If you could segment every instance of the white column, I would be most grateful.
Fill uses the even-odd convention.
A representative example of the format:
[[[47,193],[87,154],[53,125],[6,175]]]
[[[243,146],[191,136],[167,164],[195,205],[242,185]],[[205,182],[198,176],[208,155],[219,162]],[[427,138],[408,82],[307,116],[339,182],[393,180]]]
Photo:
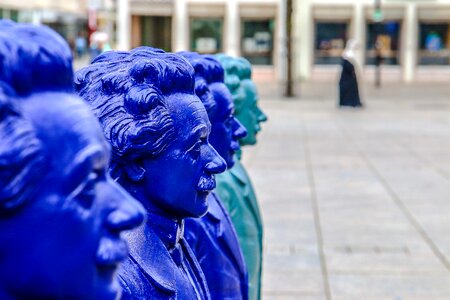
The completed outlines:
[[[41,18],[42,20],[42,13],[40,9],[34,9],[32,13],[32,24],[36,25],[40,25],[42,23]],[[8,15],[5,16],[5,18],[9,18],[10,17],[9,15],[10,11],[7,10],[5,11],[8,11]]]
[[[189,20],[187,2],[186,0],[175,0],[174,3],[173,29],[172,37],[173,51],[175,52],[180,51],[189,50]]]
[[[298,78],[307,79],[311,76],[313,62],[314,40],[314,21],[310,1],[304,0],[300,1],[294,1],[294,49],[296,65],[296,68],[299,72],[296,77]]]
[[[365,42],[365,30],[366,26],[364,8],[363,3],[358,2],[354,4],[354,8],[351,32],[351,37],[356,40],[357,40],[359,44],[359,48],[356,52],[356,60],[361,70],[363,69],[365,48],[366,43]]]
[[[117,5],[117,46],[119,50],[129,50],[131,46],[130,38],[131,36],[131,24],[130,5],[129,0],[118,0]]]
[[[277,21],[276,26],[276,35],[275,33],[276,40],[273,45],[276,56],[274,61],[276,68],[276,77],[279,81],[284,82],[287,78],[286,74],[287,56],[287,35],[286,28],[287,14],[286,16],[287,8],[286,1],[280,1],[278,5]],[[293,59],[295,60],[295,50]],[[295,45],[293,44],[293,50]]]
[[[402,47],[401,49],[403,58],[402,60],[403,64],[402,68],[403,74],[403,79],[405,83],[410,83],[414,81],[417,61],[418,35],[418,15],[417,6],[414,2],[407,5],[406,12],[406,17],[404,23],[404,30],[402,30],[403,35],[402,38]]]
[[[225,45],[224,52],[231,56],[238,56],[240,53],[240,23],[239,6],[237,0],[226,0],[225,31]]]

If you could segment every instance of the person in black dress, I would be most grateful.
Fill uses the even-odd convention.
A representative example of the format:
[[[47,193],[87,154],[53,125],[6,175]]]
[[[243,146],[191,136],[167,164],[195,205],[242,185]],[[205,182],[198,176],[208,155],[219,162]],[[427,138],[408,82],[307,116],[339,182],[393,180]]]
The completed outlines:
[[[346,48],[344,51],[342,57],[342,72],[340,77],[339,86],[339,106],[361,107],[362,106],[358,84],[358,80],[355,56],[355,51],[358,46],[358,42],[352,39],[347,42]]]

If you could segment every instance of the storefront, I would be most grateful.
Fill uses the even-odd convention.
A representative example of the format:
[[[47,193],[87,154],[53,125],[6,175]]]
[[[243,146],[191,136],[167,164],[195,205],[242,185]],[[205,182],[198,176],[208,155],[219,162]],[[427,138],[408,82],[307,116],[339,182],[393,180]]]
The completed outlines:
[[[425,5],[418,8],[418,35],[419,36],[418,43],[418,64],[422,66],[430,65],[431,66],[446,66],[450,65],[450,3],[446,6],[442,6],[439,10],[430,5]]]
[[[450,22],[446,23],[440,22],[426,22],[422,21],[419,25],[419,65],[450,65]]]
[[[335,22],[327,21],[316,21],[315,24],[314,58],[314,64],[340,64],[341,60],[341,57],[347,41],[348,31],[348,22],[340,21]]]
[[[339,72],[338,64],[347,40],[352,39],[359,41],[359,48],[355,50],[355,60],[361,67],[362,71],[368,78],[372,76],[377,57],[381,59],[383,66],[383,76],[389,80],[410,83],[416,80],[434,80],[430,77],[445,81],[449,73],[450,59],[450,0],[381,0],[381,13],[375,11],[374,0],[303,0],[298,2],[295,14],[295,36],[296,66],[297,78],[326,80],[335,78]]]
[[[18,20],[19,22],[19,11],[14,9],[6,9],[0,8],[0,19],[9,19],[17,22]]]
[[[223,50],[223,18],[209,18],[195,17],[191,18],[190,25],[190,50],[193,51],[205,54],[212,54],[224,51]]]
[[[172,25],[172,18],[164,16],[140,16],[140,26],[141,38],[140,45],[149,46],[162,49],[166,51],[171,51],[172,47],[171,45]]]
[[[143,45],[162,49],[166,51],[173,51],[173,3],[170,1],[159,1],[151,0],[147,1],[135,0],[130,0],[131,26],[131,47],[133,48]]]
[[[286,46],[285,39],[285,13],[279,0],[252,1],[240,0],[231,1],[223,0],[214,1],[196,0],[131,0],[122,3],[124,7],[121,11],[126,11],[128,5],[131,22],[129,22],[126,14],[120,14],[117,28],[118,36],[118,44],[122,50],[136,47],[140,45],[147,45],[175,52],[180,51],[193,51],[205,54],[225,53],[232,56],[244,56],[253,64],[258,66],[257,70],[262,72],[266,78],[278,79],[284,72],[285,55],[283,51]]]
[[[391,21],[387,21],[380,23],[375,23],[371,22],[367,24],[366,31],[366,50],[365,61],[367,65],[374,65],[376,60],[377,56],[381,56],[381,62],[385,65],[400,65],[400,22],[393,20]]]
[[[248,59],[253,65],[273,65],[273,50],[274,20],[272,19],[261,20],[255,19],[247,19],[243,18],[241,21],[241,55]]]

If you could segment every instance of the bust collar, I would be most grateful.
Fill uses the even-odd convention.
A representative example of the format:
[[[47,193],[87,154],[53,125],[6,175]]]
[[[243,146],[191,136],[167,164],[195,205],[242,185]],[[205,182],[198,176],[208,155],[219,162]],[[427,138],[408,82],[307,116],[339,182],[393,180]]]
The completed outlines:
[[[172,218],[166,215],[161,214],[157,214],[149,211],[148,213],[147,224],[152,228],[155,233],[160,239],[170,254],[174,250],[179,248],[179,241],[183,238],[184,232],[184,220],[180,219]]]

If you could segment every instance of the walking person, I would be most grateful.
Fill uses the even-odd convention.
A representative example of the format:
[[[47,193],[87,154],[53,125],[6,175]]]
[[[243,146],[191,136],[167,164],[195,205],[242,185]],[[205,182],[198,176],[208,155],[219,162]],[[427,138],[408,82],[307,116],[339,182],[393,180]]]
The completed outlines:
[[[358,41],[354,39],[350,39],[347,44],[342,56],[342,72],[340,77],[339,86],[339,106],[361,107],[362,105],[359,91],[357,70],[358,68],[356,60],[356,56],[355,52],[359,46]]]

